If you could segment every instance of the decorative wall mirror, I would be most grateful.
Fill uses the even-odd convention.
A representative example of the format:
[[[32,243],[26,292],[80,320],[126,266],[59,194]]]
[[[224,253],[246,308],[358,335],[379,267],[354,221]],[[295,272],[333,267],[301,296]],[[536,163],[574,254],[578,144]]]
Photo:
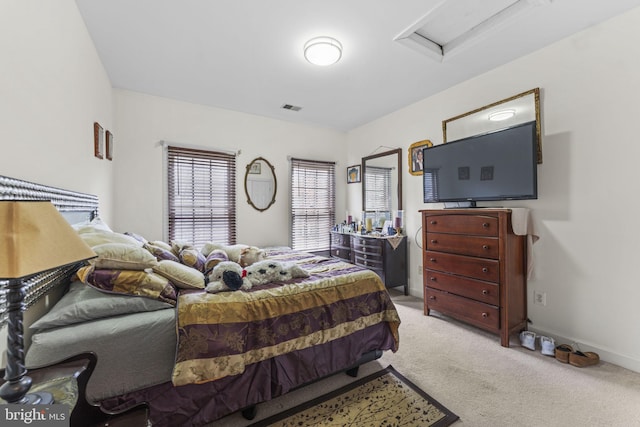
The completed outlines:
[[[446,120],[442,122],[444,143],[497,130],[536,120],[537,147],[538,163],[542,163],[541,129],[540,108],[540,88],[536,88],[479,108]]]
[[[275,203],[275,197],[277,189],[277,182],[274,168],[265,158],[258,157],[246,166],[244,185],[247,201],[252,207],[259,211],[266,211],[271,205]]]
[[[376,222],[382,219],[392,220],[393,216],[392,210],[395,209],[402,212],[402,168],[401,149],[395,149],[362,158],[362,205],[366,217],[371,212],[375,217]]]

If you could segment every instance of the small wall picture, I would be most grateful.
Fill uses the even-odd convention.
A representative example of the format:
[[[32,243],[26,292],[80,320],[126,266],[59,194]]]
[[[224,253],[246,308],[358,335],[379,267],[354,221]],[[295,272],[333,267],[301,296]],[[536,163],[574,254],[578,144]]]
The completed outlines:
[[[104,159],[104,131],[102,127],[98,122],[94,122],[94,156],[100,159]]]
[[[261,163],[259,162],[253,162],[250,167],[248,173],[251,174],[261,174]]]
[[[361,182],[361,165],[354,165],[347,167],[347,182],[348,184]]]
[[[411,175],[423,175],[423,152],[422,150],[426,147],[430,147],[434,144],[429,140],[423,140],[414,143],[410,145],[408,152],[408,161],[409,171]]]
[[[113,134],[109,131],[107,130],[105,134],[106,148],[106,159],[111,160],[112,160],[113,152],[113,142],[114,144],[113,138]]]

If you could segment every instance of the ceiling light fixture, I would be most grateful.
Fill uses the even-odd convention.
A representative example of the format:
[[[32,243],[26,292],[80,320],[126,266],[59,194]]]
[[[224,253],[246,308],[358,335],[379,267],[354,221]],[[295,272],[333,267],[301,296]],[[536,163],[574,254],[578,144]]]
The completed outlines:
[[[490,121],[501,121],[506,120],[515,116],[515,110],[511,109],[505,109],[507,110],[502,110],[494,112],[489,114],[488,117]]]
[[[337,40],[330,37],[317,37],[308,41],[304,46],[304,56],[311,64],[322,66],[332,65],[340,60],[342,53],[342,44]]]

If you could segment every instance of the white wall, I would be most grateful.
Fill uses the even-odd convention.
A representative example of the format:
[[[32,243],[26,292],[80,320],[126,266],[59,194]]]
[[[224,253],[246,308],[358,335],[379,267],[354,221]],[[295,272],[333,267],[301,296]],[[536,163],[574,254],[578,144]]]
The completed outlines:
[[[102,215],[110,219],[112,188],[111,178],[112,166],[108,161],[94,158],[93,124],[96,120],[106,129],[112,129],[112,94],[110,82],[74,1],[3,0],[0,16],[0,148],[0,174],[69,189],[98,195],[102,203]]]
[[[640,372],[640,338],[636,330],[640,322],[640,288],[637,270],[640,223],[637,218],[640,201],[637,196],[640,147],[638,140],[638,100],[640,96],[640,79],[636,76],[640,65],[637,41],[640,37],[640,8],[602,24],[354,130],[348,134],[349,156],[366,155],[373,146],[402,144],[404,152],[412,142],[429,139],[436,144],[442,143],[441,121],[473,109],[536,87],[540,87],[543,131],[543,164],[539,166],[539,200],[524,202],[483,203],[483,206],[530,207],[540,239],[534,246],[535,276],[528,284],[529,317],[532,321],[531,329],[550,335],[568,343],[577,342],[583,350],[595,350],[605,359]],[[422,296],[422,276],[417,274],[422,254],[413,238],[420,227],[419,210],[431,207],[421,202],[422,177],[410,175],[404,164],[405,223],[410,241],[410,288],[413,295]],[[547,293],[547,306],[532,305],[533,290]],[[356,208],[360,204],[350,200],[349,206]]]
[[[117,132],[114,158],[116,195],[114,228],[121,231],[134,231],[152,240],[163,238],[163,214],[164,199],[163,150],[159,142],[164,140],[193,146],[242,152],[237,159],[237,242],[260,246],[275,245],[289,245],[289,165],[288,156],[337,162],[336,166],[338,219],[343,219],[345,208],[345,188],[340,183],[346,182],[346,135],[342,133],[243,113],[191,104],[118,89],[115,93]],[[245,166],[261,155],[275,167],[277,182],[276,203],[261,213],[248,205],[244,190]]]

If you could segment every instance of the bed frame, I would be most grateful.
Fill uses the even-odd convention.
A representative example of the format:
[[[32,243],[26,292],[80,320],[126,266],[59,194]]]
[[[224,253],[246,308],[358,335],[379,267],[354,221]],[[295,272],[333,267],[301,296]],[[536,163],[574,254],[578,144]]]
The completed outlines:
[[[99,202],[97,196],[44,185],[0,175],[0,200],[50,200],[69,222],[73,224],[89,221],[97,217],[99,212]],[[59,269],[39,275],[30,280],[27,287],[25,302],[25,325],[29,325],[46,313],[65,293],[72,277],[78,266],[73,266],[63,269]],[[82,416],[76,419],[85,422],[89,419],[95,421],[112,417],[118,413],[107,411],[87,401],[82,395],[80,399],[83,404],[80,410]],[[382,351],[374,350],[365,354],[353,365],[340,370],[328,376],[343,372],[353,377],[357,377],[359,365],[378,359],[382,356]],[[88,360],[89,368],[86,376],[77,380],[84,390],[91,372],[98,362],[94,353],[86,353],[62,362],[82,360]],[[7,303],[4,289],[0,285],[0,329],[6,321]],[[257,414],[256,404],[241,410],[242,415],[247,419],[252,420]],[[127,414],[139,411],[142,405],[137,405],[120,413]],[[29,328],[25,327],[25,346],[27,349],[30,342]],[[303,384],[294,390],[309,384]],[[322,377],[311,382],[320,381]],[[74,418],[72,413],[72,422]]]

